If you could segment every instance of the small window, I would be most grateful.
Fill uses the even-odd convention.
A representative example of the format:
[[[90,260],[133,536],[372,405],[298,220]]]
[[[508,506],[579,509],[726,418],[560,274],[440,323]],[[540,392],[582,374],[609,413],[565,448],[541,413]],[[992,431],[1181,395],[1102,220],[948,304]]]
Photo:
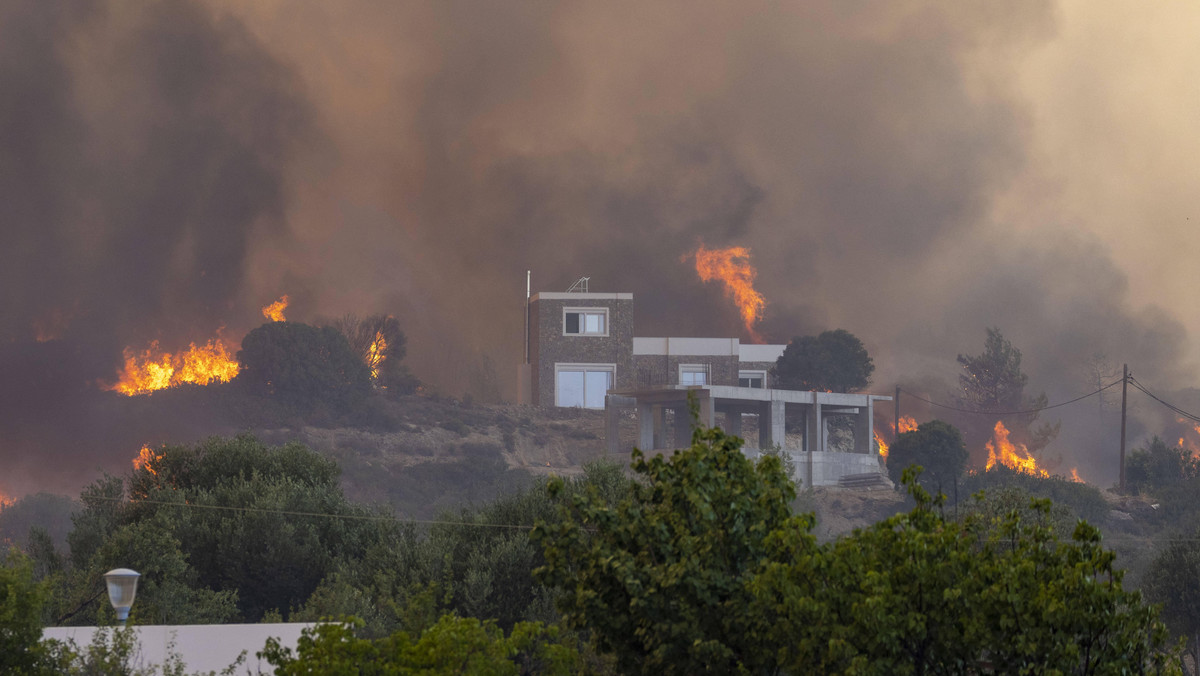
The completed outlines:
[[[604,336],[608,335],[607,309],[573,309],[569,308],[564,310],[564,335],[579,335]]]
[[[739,372],[739,378],[738,385],[741,387],[764,389],[766,382],[766,372],[761,370],[754,371],[752,370],[744,370]]]
[[[679,368],[679,384],[686,386],[708,385],[709,381],[709,373],[708,366],[703,364],[681,364]]]

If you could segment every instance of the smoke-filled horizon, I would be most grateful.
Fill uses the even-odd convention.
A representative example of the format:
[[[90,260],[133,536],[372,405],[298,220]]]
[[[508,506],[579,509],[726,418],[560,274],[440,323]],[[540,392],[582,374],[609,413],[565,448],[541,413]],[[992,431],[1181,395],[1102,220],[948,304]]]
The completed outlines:
[[[1191,225],[1197,141],[1185,132],[1200,104],[1194,85],[1200,54],[1192,38],[1200,10],[1084,3],[805,2],[795,4],[383,2],[0,0],[0,274],[3,278],[0,490],[18,491],[12,482],[52,486],[43,458],[82,460],[87,473],[121,453],[98,431],[96,445],[79,444],[98,421],[77,419],[71,401],[115,379],[125,347],[178,349],[221,333],[233,342],[262,320],[258,308],[288,293],[296,321],[384,311],[399,317],[409,337],[409,363],[417,376],[450,395],[469,391],[478,369],[491,362],[507,396],[520,358],[524,270],[533,270],[534,290],[562,290],[586,274],[593,290],[634,292],[638,335],[748,336],[718,284],[701,282],[686,256],[700,247],[748,246],[767,307],[759,330],[768,342],[843,327],[863,338],[878,366],[874,390],[918,382],[930,397],[953,391],[957,353],[979,353],[987,327],[996,326],[1023,351],[1031,389],[1062,400],[1094,388],[1095,376],[1128,362],[1142,382],[1166,392],[1198,385],[1192,336],[1200,329],[1186,293],[1200,236]],[[1064,410],[1060,451],[1081,465],[1106,442],[1104,424]],[[1148,410],[1143,432],[1158,431]]]

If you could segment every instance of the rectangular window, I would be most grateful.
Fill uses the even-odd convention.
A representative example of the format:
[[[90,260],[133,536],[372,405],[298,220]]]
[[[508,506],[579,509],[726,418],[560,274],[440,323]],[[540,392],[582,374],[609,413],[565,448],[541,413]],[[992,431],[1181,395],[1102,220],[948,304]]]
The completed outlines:
[[[701,364],[681,364],[679,368],[679,384],[686,386],[705,385],[709,384],[709,370],[707,365]]]
[[[564,308],[563,335],[608,336],[607,308],[588,309],[574,308]]]
[[[766,371],[760,370],[744,370],[739,372],[739,387],[744,387],[761,389],[765,389],[766,379]]]
[[[607,391],[613,388],[615,377],[615,365],[605,364],[556,364],[555,402],[558,407],[604,408]]]

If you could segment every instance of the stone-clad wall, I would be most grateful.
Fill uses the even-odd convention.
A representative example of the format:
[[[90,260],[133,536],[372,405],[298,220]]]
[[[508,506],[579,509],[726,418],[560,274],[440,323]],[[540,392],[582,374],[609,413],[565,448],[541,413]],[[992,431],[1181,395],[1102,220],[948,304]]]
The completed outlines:
[[[634,367],[637,373],[636,387],[643,389],[679,385],[679,365],[684,364],[706,364],[709,368],[710,384],[736,386],[740,367],[737,357],[732,355],[711,356],[681,355],[635,355],[634,360]]]
[[[569,298],[542,298],[549,293],[540,295],[530,303],[530,361],[536,370],[532,379],[532,400],[536,405],[555,406],[555,363],[616,364],[614,388],[629,389],[636,385],[633,367],[633,298],[618,298],[616,294],[574,294]],[[608,336],[563,335],[563,314],[565,308],[587,308],[608,307]]]
[[[770,372],[776,363],[771,362],[743,361],[738,367],[739,370],[755,371],[766,371],[767,373],[765,388],[774,388],[775,386]],[[737,383],[731,383],[736,385]]]

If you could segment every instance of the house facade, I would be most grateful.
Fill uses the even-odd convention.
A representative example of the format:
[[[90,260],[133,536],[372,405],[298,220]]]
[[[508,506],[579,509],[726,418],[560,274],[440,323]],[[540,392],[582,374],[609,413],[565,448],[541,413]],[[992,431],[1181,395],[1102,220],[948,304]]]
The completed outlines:
[[[632,293],[542,292],[530,296],[528,307],[528,360],[519,373],[519,402],[542,406],[559,406],[604,409],[607,391],[695,385],[739,386],[764,389],[770,387],[770,370],[786,347],[782,345],[742,345],[738,338],[635,337],[633,323],[633,297]]]
[[[790,455],[796,479],[806,486],[842,485],[847,482],[883,484],[879,452],[874,442],[873,412],[876,401],[891,401],[891,397],[866,394],[807,392],[773,389],[770,372],[786,345],[742,345],[738,338],[638,337],[633,334],[633,294],[574,291],[561,293],[545,292],[529,296],[527,307],[526,361],[519,369],[519,402],[541,406],[579,407],[606,410],[606,444],[610,453],[626,452],[633,447],[655,451],[688,446],[694,425],[718,426],[746,439],[745,452],[756,454],[765,449]],[[631,412],[636,421],[635,439],[622,437],[621,426]],[[837,444],[830,440],[833,427],[839,430]]]

